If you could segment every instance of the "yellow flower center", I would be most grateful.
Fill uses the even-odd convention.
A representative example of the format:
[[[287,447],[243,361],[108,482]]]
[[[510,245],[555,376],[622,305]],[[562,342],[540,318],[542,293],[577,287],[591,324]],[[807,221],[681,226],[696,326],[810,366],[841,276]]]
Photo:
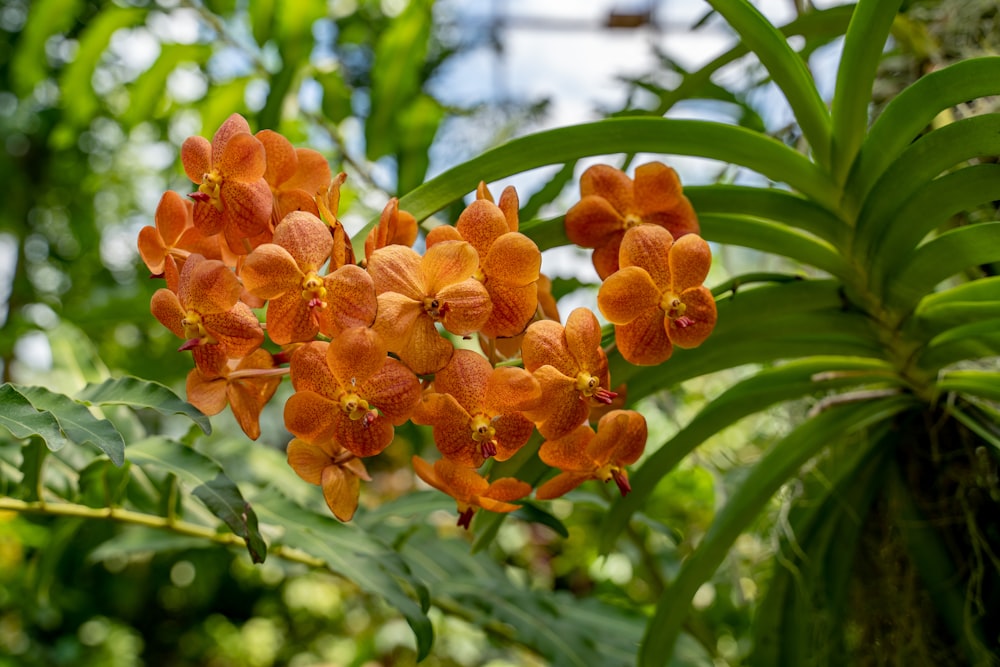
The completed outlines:
[[[301,284],[302,291],[301,294],[302,299],[310,302],[310,306],[315,306],[324,307],[327,294],[323,279],[319,277],[315,271],[310,271],[305,277]]]
[[[350,419],[355,421],[364,418],[370,411],[370,407],[367,401],[353,391],[346,391],[340,398],[339,403],[342,410],[348,415]]]
[[[581,371],[578,375],[576,381],[576,388],[584,397],[590,397],[597,393],[600,388],[600,382],[599,378],[590,374],[585,371]]]
[[[449,310],[448,304],[436,298],[428,297],[423,300],[423,306],[424,312],[436,321],[442,321]]]
[[[687,307],[676,295],[668,292],[663,295],[660,306],[672,321],[684,315]]]
[[[624,219],[623,226],[625,230],[635,227],[641,224],[643,224],[643,220],[637,215],[633,213],[628,213]]]
[[[202,340],[207,339],[208,344],[218,342],[208,334],[202,322],[202,318],[200,314],[193,310],[186,310],[184,316],[181,321],[184,333],[184,337],[188,340]]]
[[[495,429],[492,424],[491,419],[486,415],[482,413],[478,413],[471,421],[471,436],[474,441],[479,442],[487,442],[493,440],[495,436]]]
[[[217,168],[212,171],[204,174],[202,182],[199,186],[198,191],[208,196],[209,200],[217,210],[222,211],[222,204],[220,194],[223,179]]]

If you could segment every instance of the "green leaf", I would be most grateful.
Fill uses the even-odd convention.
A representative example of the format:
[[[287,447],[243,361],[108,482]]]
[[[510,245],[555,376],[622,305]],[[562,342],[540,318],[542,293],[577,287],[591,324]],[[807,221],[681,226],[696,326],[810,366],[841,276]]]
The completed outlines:
[[[544,131],[513,140],[443,173],[401,198],[399,206],[421,220],[475,189],[480,180],[490,182],[538,167],[565,162],[588,156],[635,152],[701,156],[750,168],[775,181],[785,183],[833,210],[837,197],[823,172],[804,156],[774,139],[742,128],[705,121],[659,118],[617,118]]]
[[[969,225],[947,231],[916,249],[907,260],[901,263],[901,268],[887,288],[886,302],[905,308],[909,308],[927,294],[940,282],[973,266],[1000,261],[1000,245],[997,241],[1000,230],[1000,221]]]
[[[745,0],[709,0],[709,4],[720,14],[739,35],[743,44],[756,54],[775,82],[785,95],[818,163],[822,165],[829,165],[831,140],[831,129],[829,113],[804,62],[793,50],[786,39],[755,7]]]
[[[650,667],[661,664],[662,656],[669,655],[689,611],[691,601],[699,587],[714,573],[739,535],[757,516],[777,490],[785,483],[808,461],[830,445],[833,438],[845,438],[859,433],[913,405],[913,398],[901,395],[882,399],[838,405],[823,412],[798,427],[771,448],[749,472],[743,483],[730,496],[725,506],[720,510],[694,553],[687,559],[670,587],[670,594],[662,598],[646,630],[639,656],[639,667]]]
[[[68,441],[57,419],[51,412],[37,410],[22,392],[9,382],[0,386],[0,425],[4,426],[16,438],[29,438],[35,436],[41,437],[50,451],[57,451],[65,446]]]
[[[150,554],[189,550],[213,547],[211,543],[201,538],[181,535],[143,526],[126,526],[121,532],[103,542],[95,549],[87,554],[87,562],[100,562],[110,559],[119,560],[123,557],[138,557]]]
[[[710,241],[751,248],[794,259],[801,263],[813,266],[840,278],[848,274],[848,270],[841,255],[830,245],[811,235],[790,228],[781,224],[745,215],[706,213],[700,213],[701,236]]]
[[[49,76],[47,64],[46,42],[49,38],[59,33],[66,33],[74,24],[84,7],[84,3],[77,0],[37,0],[26,5],[28,9],[27,19],[18,36],[17,47],[8,51],[10,59],[9,72],[12,91],[21,98],[29,97],[36,85]]]
[[[243,497],[235,483],[226,476],[217,462],[195,450],[178,443],[154,436],[129,446],[128,450],[129,460],[140,466],[153,466],[176,475],[211,512],[225,522],[233,532],[244,539],[251,558],[255,563],[263,562],[266,556],[266,546],[259,532],[255,512]]]
[[[163,101],[168,77],[181,63],[190,62],[201,64],[206,62],[212,50],[207,44],[163,44],[159,56],[153,65],[137,78],[129,88],[129,106],[120,119],[128,126],[132,126],[155,117],[159,102]]]
[[[966,393],[990,400],[1000,402],[1000,375],[995,371],[969,370],[955,370],[943,374],[937,382],[938,389],[942,392],[953,392]]]
[[[351,92],[338,69],[316,74],[316,80],[323,89],[322,110],[325,117],[334,123],[339,123],[352,114],[351,97]]]
[[[529,220],[519,226],[519,231],[533,240],[542,252],[555,247],[571,245],[565,231],[565,219],[563,215],[556,218],[545,220]]]
[[[574,178],[576,162],[572,161],[567,163],[560,169],[538,190],[532,195],[527,202],[521,202],[519,214],[522,221],[531,220],[536,217],[543,206],[554,201]]]
[[[146,17],[147,10],[136,8],[126,8],[109,5],[88,21],[79,39],[79,47],[75,57],[64,69],[60,78],[61,97],[72,102],[61,106],[65,120],[70,126],[79,127],[87,125],[98,110],[98,101],[91,82],[99,60],[106,50],[113,34],[119,29],[139,24]]]
[[[186,416],[199,426],[205,434],[211,434],[211,425],[207,416],[190,404],[182,400],[171,390],[162,384],[129,376],[111,378],[99,384],[89,384],[77,395],[76,400],[89,405],[124,405],[134,408],[147,408],[164,415],[180,414]]]
[[[122,436],[114,425],[109,420],[96,418],[86,406],[62,394],[56,393],[42,387],[21,387],[17,390],[38,410],[52,414],[58,422],[60,429],[70,441],[79,444],[90,444],[102,450],[117,467],[124,463],[124,450],[125,444]]]
[[[924,349],[920,351],[916,364],[930,375],[944,367],[962,361],[991,357],[1000,354],[1000,320],[992,319],[951,328],[932,339]]]
[[[952,216],[990,202],[1000,199],[1000,165],[989,163],[970,166],[944,175],[931,181],[908,201],[884,224],[874,231],[868,253],[869,263],[872,267],[872,281],[874,285],[883,287],[888,280],[893,279],[901,264],[927,234],[947,222]],[[880,261],[870,261],[877,257]]]
[[[872,187],[887,169],[940,112],[955,105],[982,97],[1000,94],[1000,56],[965,60],[924,75],[891,100],[872,126],[862,147],[848,180],[847,188],[851,198],[858,206],[867,199]]]
[[[253,498],[262,521],[282,527],[282,536],[274,541],[302,551],[321,560],[334,572],[353,582],[365,591],[383,597],[388,604],[403,614],[414,633],[417,641],[418,661],[428,655],[433,641],[433,629],[425,611],[424,602],[427,598],[427,590],[423,583],[412,574],[406,562],[394,551],[369,534],[350,524],[342,524],[329,516],[316,514],[297,505],[273,489],[267,489]],[[402,584],[403,582],[422,600],[419,605],[407,593]]]
[[[844,43],[844,47],[838,67],[836,85],[832,103],[832,172],[837,183],[843,183],[861,145],[869,123],[869,107],[872,97],[872,87],[885,43],[902,0],[876,2],[859,2],[849,25]]]
[[[946,290],[928,295],[920,301],[910,322],[911,330],[915,330],[924,336],[929,337],[955,327],[991,319],[1000,318],[1000,276],[992,276],[967,282]]]
[[[397,190],[404,192],[414,188],[424,181],[430,160],[430,148],[444,114],[444,109],[432,96],[420,94],[409,100],[404,108],[396,113],[394,119],[399,137],[397,141]]]
[[[845,247],[849,227],[831,211],[818,205],[815,201],[783,190],[734,185],[715,184],[717,185],[684,187],[684,192],[699,215],[711,213],[739,214],[761,218],[797,228],[815,235],[837,247]]]
[[[632,492],[616,500],[603,519],[600,534],[599,551],[604,554],[609,553],[633,514],[645,506],[657,485],[679,462],[704,441],[743,418],[779,403],[845,387],[899,382],[890,364],[881,360],[836,356],[818,356],[807,359],[792,361],[760,372],[734,385],[708,403],[683,429],[655,450],[630,477]]]
[[[913,198],[939,175],[965,161],[977,157],[1000,154],[1000,114],[986,114],[960,120],[933,131],[914,142],[892,163],[870,191],[858,216],[856,231],[856,247],[866,252],[879,235],[892,232],[884,226]],[[909,224],[909,220],[895,220],[896,224]]]

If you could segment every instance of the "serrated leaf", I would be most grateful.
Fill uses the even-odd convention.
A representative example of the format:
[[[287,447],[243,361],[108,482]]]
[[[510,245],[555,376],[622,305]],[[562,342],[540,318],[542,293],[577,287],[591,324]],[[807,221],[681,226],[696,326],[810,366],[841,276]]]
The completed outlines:
[[[27,397],[16,387],[8,382],[0,386],[0,424],[10,431],[15,438],[41,437],[50,450],[57,451],[69,442],[56,417],[50,412],[37,410]]]
[[[261,564],[266,558],[267,546],[260,534],[256,515],[249,503],[243,500],[242,495],[234,483],[220,472],[215,478],[196,487],[192,491],[193,495],[203,502],[214,514],[225,522],[233,532],[245,540],[252,562]]]
[[[718,513],[695,552],[687,559],[670,587],[670,595],[661,599],[645,633],[639,656],[639,667],[652,667],[661,663],[662,656],[670,654],[690,607],[691,600],[698,589],[715,571],[738,536],[756,517],[773,495],[800,467],[830,444],[833,437],[845,438],[886,420],[914,404],[914,399],[902,395],[880,399],[840,405],[823,412],[799,426],[774,446],[754,465],[741,485],[730,496],[726,504]]]
[[[416,637],[418,661],[429,653],[433,640],[433,629],[423,606],[429,594],[422,581],[414,577],[398,554],[369,534],[350,524],[342,524],[329,516],[316,514],[297,505],[273,489],[267,489],[253,498],[263,521],[283,527],[280,543],[303,551],[323,561],[329,569],[353,582],[365,591],[382,597],[405,617]],[[405,582],[416,593],[421,605],[408,595],[401,582]]]
[[[38,410],[52,414],[58,422],[60,429],[70,441],[79,444],[90,444],[102,450],[117,467],[124,463],[124,439],[115,426],[109,420],[96,418],[86,406],[66,396],[41,387],[21,387],[17,390]]]
[[[76,400],[89,405],[124,405],[134,408],[148,408],[164,415],[182,414],[199,426],[206,435],[211,433],[211,425],[208,417],[192,405],[181,399],[169,388],[159,383],[128,376],[111,378],[99,384],[89,384],[77,394]]]
[[[176,475],[211,512],[225,522],[233,532],[244,539],[252,560],[257,563],[262,562],[266,556],[266,546],[259,532],[255,512],[242,495],[235,483],[226,476],[217,462],[192,448],[158,437],[153,437],[132,445],[128,449],[129,460],[140,466],[154,466]]]

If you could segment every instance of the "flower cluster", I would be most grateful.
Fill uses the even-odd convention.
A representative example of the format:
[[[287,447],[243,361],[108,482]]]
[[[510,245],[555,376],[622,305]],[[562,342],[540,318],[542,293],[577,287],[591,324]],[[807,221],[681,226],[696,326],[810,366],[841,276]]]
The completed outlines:
[[[441,457],[432,464],[415,456],[412,463],[419,478],[456,499],[460,525],[467,527],[476,508],[508,513],[533,491],[529,483],[509,477],[490,482],[478,471],[488,460],[509,460],[537,431],[544,440],[537,455],[560,472],[536,488],[537,499],[556,498],[587,480],[615,481],[623,495],[630,490],[626,466],[636,462],[646,443],[646,422],[640,413],[623,409],[612,386],[599,321],[589,309],[576,309],[561,323],[536,244],[519,230],[517,193],[508,187],[496,202],[483,183],[454,226],[442,225],[428,231],[423,255],[412,248],[419,232],[416,220],[391,199],[365,242],[365,258],[357,262],[337,214],[343,175],[334,176],[322,156],[267,129],[254,135],[241,115],[232,115],[209,140],[193,136],[182,145],[183,168],[197,189],[186,199],[171,191],[164,194],[152,225],[139,233],[139,252],[151,272],[166,282],[151,298],[152,315],[180,338],[195,360],[187,381],[188,400],[209,415],[230,407],[248,437],[260,437],[259,414],[287,374],[294,390],[284,407],[284,424],[293,437],[287,448],[288,462],[301,478],[320,487],[333,514],[346,522],[357,509],[360,482],[370,479],[362,459],[380,454],[393,442],[395,428],[408,421],[430,426]],[[604,281],[599,294],[600,311],[615,325],[617,345],[626,359],[641,364],[657,364],[669,357],[672,345],[692,348],[706,338],[715,322],[714,300],[702,284],[710,262],[709,246],[696,235],[698,224],[672,169],[656,163],[638,167],[635,182],[611,167],[593,167],[582,176],[582,199],[565,217],[570,239],[598,248],[593,258]]]

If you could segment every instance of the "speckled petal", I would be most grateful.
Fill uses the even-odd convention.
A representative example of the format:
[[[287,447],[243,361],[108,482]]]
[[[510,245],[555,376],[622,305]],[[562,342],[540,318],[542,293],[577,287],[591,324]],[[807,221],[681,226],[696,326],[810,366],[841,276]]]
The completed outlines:
[[[446,304],[446,311],[441,321],[446,330],[454,334],[464,336],[479,330],[488,321],[492,308],[489,294],[484,286],[477,280],[470,278],[461,282],[451,283],[446,285],[437,291],[435,295],[441,304]]]
[[[481,494],[481,498],[487,498],[500,501],[511,501],[520,499],[530,494],[532,489],[531,485],[524,481],[509,477],[505,477],[493,481],[485,494]],[[483,505],[484,509],[490,509],[484,505]]]
[[[522,356],[525,369],[532,373],[544,365],[551,365],[566,375],[576,376],[579,371],[575,360],[570,353],[566,342],[564,326],[558,322],[550,320],[542,320],[529,325],[522,344]]]
[[[580,182],[581,198],[593,195],[599,196],[607,200],[615,209],[623,214],[633,211],[635,207],[634,189],[632,180],[621,170],[604,164],[598,164],[590,167],[581,175]]]
[[[653,162],[636,167],[634,182],[635,206],[637,212],[644,222],[656,224],[669,230],[676,239],[686,234],[700,232],[696,215],[689,201],[682,193],[681,185],[675,170],[659,162]]]
[[[585,481],[592,479],[592,476],[588,473],[563,472],[539,486],[536,491],[536,498],[540,500],[546,500],[558,498],[562,496],[576,488]]]
[[[226,387],[227,383],[223,376],[207,378],[196,368],[190,371],[186,379],[186,397],[188,401],[206,415],[215,415],[219,413],[227,406],[228,402]]]
[[[671,323],[668,333],[672,342],[680,348],[693,348],[699,346],[710,335],[714,328],[717,320],[717,311],[715,301],[710,291],[702,286],[685,290],[679,297],[686,307],[685,316],[694,323],[682,328],[678,326],[676,321]]]
[[[585,424],[581,424],[558,438],[551,438],[543,442],[539,450],[539,458],[548,465],[564,471],[586,472],[595,468],[595,463],[587,454],[587,447],[595,436],[595,431]]]
[[[298,347],[292,355],[290,366],[290,379],[296,392],[309,391],[315,392],[331,400],[337,397],[341,391],[338,379],[334,376],[327,363],[327,356],[329,343],[321,341],[314,341]]]
[[[480,445],[472,438],[470,414],[459,404],[451,394],[432,392],[425,395],[414,414],[414,423],[429,425],[433,427],[432,433],[437,448],[443,456],[460,465],[475,468],[480,466],[484,461]]]
[[[248,133],[238,133],[233,135],[225,145],[220,160],[213,163],[225,180],[246,181],[252,181],[264,178],[267,162],[263,144],[255,137]]]
[[[239,302],[234,305],[231,310],[221,313],[203,315],[202,321],[207,332],[218,341],[230,358],[241,358],[247,356],[261,345],[263,341],[263,330],[253,311],[245,303]]]
[[[212,145],[208,139],[198,136],[187,137],[181,147],[181,159],[184,170],[189,179],[196,184],[201,184],[205,174],[211,170],[212,162]]]
[[[309,391],[297,391],[287,399],[284,409],[284,420],[286,429],[297,437],[312,443],[320,442],[332,437],[334,432],[333,417],[340,409],[336,403],[316,393]]]
[[[410,334],[404,346],[397,351],[400,358],[416,375],[425,375],[435,373],[442,369],[449,361],[454,349],[451,342],[439,334],[430,317],[422,316],[415,319],[410,329]],[[389,343],[391,351],[393,345]]]
[[[598,293],[598,307],[606,319],[615,324],[627,324],[650,308],[659,306],[662,296],[661,291],[654,283],[647,272],[639,267],[633,266],[623,268],[609,277],[601,286]]]
[[[677,293],[703,284],[710,270],[712,258],[709,244],[697,234],[690,234],[677,240],[671,249],[669,255],[669,262],[672,275],[672,290]]]
[[[296,297],[300,297],[301,286],[304,276],[298,264],[285,248],[272,243],[258,246],[246,257],[240,275],[244,287],[252,294],[263,299],[272,299],[293,290]]]
[[[587,445],[587,456],[599,464],[629,465],[638,460],[644,450],[647,437],[647,428],[645,419],[640,413],[629,410],[615,410],[603,416],[599,422],[596,435]]]
[[[534,408],[542,397],[540,385],[533,375],[524,369],[513,367],[498,367],[488,374],[488,380],[484,388],[483,397],[483,405],[496,412],[503,413],[514,411],[521,411]]]
[[[667,360],[672,354],[672,344],[665,327],[665,313],[658,307],[653,307],[644,311],[629,323],[615,326],[616,345],[625,360],[635,365],[657,365]]]
[[[311,444],[299,438],[295,438],[287,445],[287,461],[296,474],[306,482],[316,485],[321,485],[323,470],[332,465],[332,458],[324,449],[317,445]]]
[[[330,466],[322,471],[321,485],[326,504],[337,519],[343,522],[350,521],[355,514],[358,504],[360,489],[360,480],[355,474],[341,466]]]
[[[372,277],[378,294],[393,292],[401,294],[413,300],[421,300],[427,295],[421,272],[421,257],[412,248],[398,245],[392,245],[374,250],[369,258],[368,271]]]
[[[315,215],[302,211],[295,211],[287,215],[275,228],[273,242],[285,248],[300,266],[303,273],[319,270],[328,260],[333,247],[333,240],[329,227]]]
[[[335,338],[342,330],[358,326],[371,326],[376,317],[378,306],[374,284],[369,274],[358,266],[349,264],[339,268],[324,278],[324,285],[327,291],[326,300],[327,307],[320,311],[320,330],[327,335]]]
[[[494,371],[487,359],[474,351],[461,349],[455,351],[447,365],[435,375],[434,386],[435,391],[452,395],[463,408],[470,413],[480,411],[486,406],[485,400],[488,386]]]
[[[493,243],[502,235],[509,232],[508,222],[502,210],[495,204],[484,199],[477,199],[470,203],[459,216],[455,226],[463,238],[470,243],[481,257],[485,257]]]
[[[307,342],[313,340],[320,329],[313,320],[311,310],[308,304],[297,291],[292,291],[270,300],[267,307],[266,316],[268,337],[277,345],[287,345],[294,342]]]
[[[620,237],[624,230],[625,221],[623,215],[609,202],[604,198],[592,195],[583,197],[580,201],[568,210],[565,216],[565,229],[568,239],[573,243],[582,247],[591,248],[599,248]]]
[[[672,256],[673,236],[664,228],[654,225],[643,224],[628,230],[623,238],[619,253],[620,268],[636,266],[645,270],[662,291],[670,287],[673,262]]]
[[[207,260],[200,256],[193,255],[188,257],[181,272],[178,296],[185,309],[192,309],[203,315],[228,311],[239,299],[242,288],[233,271],[219,260]]]
[[[266,167],[263,176],[270,185],[275,188],[289,180],[294,174],[297,168],[297,158],[295,148],[288,139],[273,130],[265,129],[255,135],[264,148],[266,157]]]
[[[436,294],[448,286],[470,279],[479,267],[479,255],[470,243],[462,241],[445,241],[436,244],[427,250],[420,264],[421,281],[425,286],[427,295]]]
[[[368,328],[358,327],[344,330],[336,340],[327,347],[327,364],[342,386],[352,385],[358,386],[364,383],[381,369],[388,358],[385,343],[376,332]]]

